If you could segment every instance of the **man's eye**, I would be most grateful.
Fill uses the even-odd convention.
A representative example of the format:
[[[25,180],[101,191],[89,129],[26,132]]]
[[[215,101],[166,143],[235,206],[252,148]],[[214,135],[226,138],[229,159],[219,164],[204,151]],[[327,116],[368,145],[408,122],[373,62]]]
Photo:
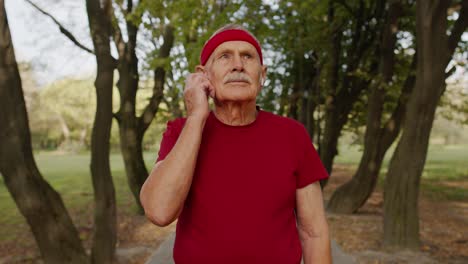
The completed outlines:
[[[244,54],[244,58],[247,59],[253,58],[252,57],[252,55],[248,54]]]
[[[229,55],[226,53],[222,53],[224,54],[221,54],[219,58],[225,58],[223,59],[228,58],[229,58]]]

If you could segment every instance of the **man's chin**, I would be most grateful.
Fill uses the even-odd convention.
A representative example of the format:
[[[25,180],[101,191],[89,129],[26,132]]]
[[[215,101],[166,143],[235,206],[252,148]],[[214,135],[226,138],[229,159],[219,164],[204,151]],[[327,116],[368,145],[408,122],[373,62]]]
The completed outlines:
[[[217,98],[217,101],[221,102],[219,103],[234,102],[239,102],[237,103],[254,101],[256,100],[256,96],[252,96],[252,94],[243,94],[237,93],[235,94],[227,94],[220,97],[222,98]]]

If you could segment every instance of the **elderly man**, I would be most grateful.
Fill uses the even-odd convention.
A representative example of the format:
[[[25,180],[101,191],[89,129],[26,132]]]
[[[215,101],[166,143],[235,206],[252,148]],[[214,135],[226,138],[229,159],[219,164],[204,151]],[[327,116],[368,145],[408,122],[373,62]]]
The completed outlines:
[[[162,140],[158,159],[150,175],[143,186],[140,197],[147,217],[158,226],[166,226],[178,218],[174,248],[174,262],[179,264],[299,264],[303,254],[304,264],[317,263],[331,263],[330,244],[328,229],[323,207],[322,193],[318,180],[328,177],[303,125],[296,121],[261,110],[255,102],[266,76],[260,44],[252,34],[238,25],[228,25],[216,31],[204,46],[195,72],[187,76],[184,95],[187,117],[169,121]],[[210,111],[208,101],[210,96],[214,101],[214,109]]]

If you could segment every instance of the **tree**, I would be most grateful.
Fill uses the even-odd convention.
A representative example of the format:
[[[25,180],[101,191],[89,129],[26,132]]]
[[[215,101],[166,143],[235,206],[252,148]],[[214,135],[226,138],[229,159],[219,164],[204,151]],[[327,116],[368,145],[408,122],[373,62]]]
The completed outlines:
[[[327,206],[328,210],[335,213],[353,213],[359,209],[365,202],[374,190],[385,153],[394,141],[399,133],[403,117],[408,96],[414,85],[414,60],[410,68],[408,76],[400,94],[400,99],[389,119],[382,125],[385,98],[395,79],[394,76],[395,52],[394,52],[397,39],[396,35],[398,31],[398,19],[401,15],[403,11],[402,3],[398,0],[391,2],[388,9],[387,16],[379,46],[379,67],[378,74],[371,85],[371,89],[368,100],[367,120],[364,144],[364,149],[358,169],[350,181],[339,187],[333,194]]]
[[[279,53],[275,62],[276,68],[283,68],[287,74],[280,74],[276,73],[274,68],[270,71],[269,75],[275,82],[279,81],[282,91],[279,97],[280,101],[279,114],[287,114],[288,117],[296,119],[304,124],[312,138],[319,133],[320,126],[316,126],[317,121],[314,114],[320,103],[323,102],[323,94],[320,93],[320,75],[327,53],[323,51],[325,47],[323,39],[330,27],[322,21],[323,15],[326,10],[328,3],[312,0],[307,1],[296,1],[280,2],[278,10],[273,12],[273,16],[277,16],[281,19],[271,21],[274,30],[266,30],[266,32],[276,37],[266,37],[267,45],[272,45],[275,51]],[[266,87],[271,91],[275,87]],[[277,31],[281,32],[279,35]]]
[[[96,46],[94,51],[86,47],[74,37],[72,33],[63,26],[51,15],[29,0],[26,0],[43,14],[51,18],[59,27],[62,33],[66,36],[76,45],[85,51],[95,54],[98,61],[98,67],[101,59],[113,60],[113,67],[119,71],[119,78],[117,85],[120,96],[120,109],[113,115],[119,124],[120,140],[120,145],[126,171],[129,187],[134,197],[139,213],[143,213],[143,209],[139,200],[139,192],[148,175],[142,152],[142,143],[145,133],[152,122],[159,108],[159,104],[163,100],[166,71],[165,63],[160,63],[154,66],[153,75],[154,82],[152,95],[139,117],[136,111],[136,101],[140,78],[139,63],[137,55],[137,37],[142,23],[142,17],[149,7],[155,5],[160,9],[162,1],[140,1],[136,4],[132,1],[109,1],[108,10],[101,14],[106,16],[106,26],[110,26],[110,38],[102,37],[100,41],[107,41],[109,45],[114,42],[118,55],[117,59],[97,54]],[[159,48],[159,54],[155,57],[150,55],[151,59],[162,61],[167,61],[174,41],[174,30],[172,26],[164,24],[164,16],[162,16],[159,24],[153,23],[153,19],[149,18],[149,22],[145,27],[162,27],[161,35],[150,36],[154,39],[163,37],[163,43]],[[107,62],[102,62],[105,66],[110,68]],[[113,3],[118,8],[114,10]],[[155,53],[154,49],[148,53]],[[98,42],[103,46],[103,42]]]
[[[387,151],[396,139],[401,129],[406,111],[407,102],[415,83],[416,54],[412,55],[412,61],[409,67],[406,67],[404,62],[399,58],[390,59],[390,55],[394,56],[393,49],[398,51],[394,53],[405,54],[405,50],[398,48],[401,44],[395,47],[389,44],[396,42],[389,40],[389,33],[391,28],[397,33],[395,29],[400,28],[396,23],[397,18],[403,14],[408,14],[401,18],[405,21],[400,24],[410,24],[412,29],[414,22],[412,11],[414,8],[413,4],[407,7],[401,5],[400,1],[392,1],[389,8],[389,19],[393,20],[389,25],[387,22],[387,29],[383,31],[384,35],[381,39],[381,47],[383,47],[380,57],[379,76],[376,76],[368,101],[368,116],[365,137],[363,154],[357,170],[350,181],[339,187],[333,194],[327,206],[328,211],[336,213],[354,213],[363,205],[370,196],[375,188],[384,156]],[[394,93],[395,87],[401,86],[400,90],[398,100],[390,105],[394,105],[391,113],[385,113],[384,108],[392,98],[389,94]],[[407,77],[403,82],[398,82],[406,73]],[[452,73],[454,68],[453,68],[446,73],[446,78]],[[393,67],[395,63],[399,64],[398,67]],[[389,117],[384,123],[385,116]],[[391,53],[385,52],[385,50],[393,52]]]
[[[349,118],[349,114],[362,92],[367,90],[370,84],[370,80],[369,76],[373,76],[377,73],[376,47],[375,42],[377,41],[382,19],[385,13],[385,1],[368,1],[360,0],[353,6],[348,5],[345,1],[330,2],[330,8],[329,15],[332,19],[337,7],[344,9],[349,13],[349,20],[343,22],[343,26],[338,26],[332,32],[330,45],[333,49],[330,53],[332,56],[329,61],[329,79],[326,91],[325,112],[325,119],[323,136],[320,142],[318,151],[325,168],[331,174],[334,158],[338,153],[337,149],[338,141],[342,130]],[[340,40],[340,44],[333,43]],[[326,185],[326,180],[321,183]]]
[[[420,179],[426,158],[429,139],[436,108],[440,98],[445,90],[446,68],[459,41],[468,24],[468,0],[464,0],[458,5],[462,6],[458,19],[452,29],[450,36],[446,35],[448,30],[447,21],[447,11],[450,5],[450,1],[437,0],[427,1],[417,0],[416,5],[416,36],[417,60],[416,83],[411,97],[408,102],[407,115],[403,124],[405,128],[390,162],[384,189],[384,245],[392,247],[415,248],[419,247],[419,231],[418,200]]]
[[[113,29],[113,38],[118,51],[117,69],[119,73],[119,80],[117,84],[120,95],[120,109],[114,115],[119,125],[121,150],[123,157],[129,186],[133,194],[140,213],[144,213],[139,198],[140,190],[148,175],[143,157],[142,146],[143,137],[158,110],[163,94],[166,73],[164,65],[159,65],[154,68],[154,83],[153,94],[140,117],[136,114],[136,96],[139,86],[139,79],[138,60],[136,52],[138,28],[141,22],[141,16],[144,10],[144,6],[140,6],[134,7],[133,1],[127,1],[125,7],[121,6],[120,10],[123,10],[124,22],[127,34],[127,40],[125,41],[114,10],[111,12],[114,18]],[[163,31],[163,38],[164,44],[160,47],[158,59],[163,60],[168,58],[174,41],[173,29],[171,25],[165,25]]]
[[[26,104],[27,111],[29,112],[29,110],[33,107],[33,103],[36,98],[37,98],[38,94],[38,89],[36,80],[31,63],[25,62],[19,62],[18,65],[19,71],[21,76],[22,82],[23,91]]]
[[[92,122],[96,107],[95,102],[96,98],[93,84],[91,80],[64,79],[55,82],[41,89],[32,104],[28,111],[30,122],[33,148],[35,146],[40,147],[45,143],[51,140],[57,141],[57,144],[61,150],[76,151],[89,148],[89,136],[92,126]]]
[[[95,223],[93,237],[93,243],[91,257],[93,263],[112,263],[115,250],[117,237],[116,232],[116,214],[115,191],[110,169],[109,152],[109,148],[110,134],[113,116],[112,107],[112,97],[113,79],[116,62],[112,56],[109,40],[112,35],[112,7],[111,9],[112,2],[109,0],[102,1],[98,0],[86,0],[86,6],[91,36],[93,42],[95,55],[97,64],[97,73],[95,83],[97,104],[91,139],[91,171],[95,202]]]
[[[36,165],[32,152],[26,107],[23,94],[21,80],[15,56],[4,5],[4,0],[0,0],[0,123],[2,127],[0,131],[0,171],[7,187],[19,209],[26,219],[33,233],[45,263],[90,263],[72,221],[65,208],[60,196],[42,177]]]

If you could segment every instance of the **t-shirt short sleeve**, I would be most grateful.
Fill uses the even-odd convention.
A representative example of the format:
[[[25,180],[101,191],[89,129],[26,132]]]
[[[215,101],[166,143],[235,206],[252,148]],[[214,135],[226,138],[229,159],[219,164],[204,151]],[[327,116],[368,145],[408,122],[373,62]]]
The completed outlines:
[[[324,167],[316,150],[312,143],[307,131],[303,125],[301,125],[300,135],[298,136],[299,140],[299,154],[300,152],[298,166],[296,172],[296,188],[302,188],[306,186],[319,180],[325,179],[328,177],[328,173]]]
[[[172,149],[174,146],[178,138],[185,123],[185,119],[179,118],[172,121],[167,121],[167,126],[162,138],[160,145],[158,156],[156,162],[163,160]]]

